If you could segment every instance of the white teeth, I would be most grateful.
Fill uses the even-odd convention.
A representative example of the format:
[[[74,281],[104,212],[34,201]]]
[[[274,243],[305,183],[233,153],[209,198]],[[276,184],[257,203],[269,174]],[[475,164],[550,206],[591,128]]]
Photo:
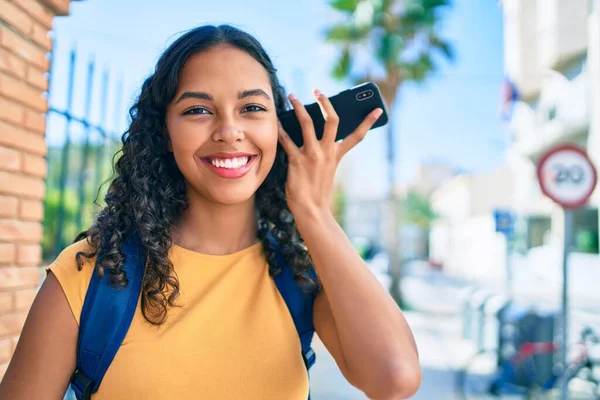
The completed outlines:
[[[239,168],[247,164],[249,160],[249,157],[239,157],[241,158],[225,159],[210,159],[211,163],[215,166],[220,168],[235,169]]]

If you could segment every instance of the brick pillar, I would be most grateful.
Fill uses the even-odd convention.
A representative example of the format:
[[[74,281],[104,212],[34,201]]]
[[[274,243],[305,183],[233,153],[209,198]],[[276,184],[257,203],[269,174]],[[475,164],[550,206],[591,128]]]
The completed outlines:
[[[29,308],[36,293],[41,277],[41,251],[43,204],[47,166],[45,157],[47,150],[45,140],[45,115],[48,105],[45,93],[48,89],[48,78],[49,60],[46,54],[52,50],[52,42],[48,35],[56,15],[68,15],[70,0],[0,0],[0,380],[5,372],[14,349]]]

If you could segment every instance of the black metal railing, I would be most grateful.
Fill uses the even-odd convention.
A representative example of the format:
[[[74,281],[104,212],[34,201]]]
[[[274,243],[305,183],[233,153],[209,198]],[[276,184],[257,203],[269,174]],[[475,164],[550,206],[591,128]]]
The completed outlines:
[[[44,223],[43,254],[45,260],[52,260],[67,245],[71,243],[77,233],[89,227],[97,210],[102,203],[106,187],[99,190],[106,179],[111,177],[113,155],[120,147],[119,135],[113,130],[107,129],[108,97],[110,82],[108,69],[104,69],[100,77],[99,122],[92,122],[94,91],[94,82],[97,77],[95,60],[90,57],[85,74],[85,85],[83,93],[83,115],[78,116],[74,110],[74,104],[81,104],[81,100],[76,96],[77,57],[77,50],[71,50],[68,60],[68,78],[65,87],[50,87],[50,106],[48,114],[47,132],[59,133],[61,145],[49,144],[47,157],[48,167],[48,175],[46,181],[46,189]],[[121,100],[123,96],[123,85],[121,80],[117,84],[114,108],[116,122],[121,112]],[[66,90],[66,109],[57,109],[53,104],[53,92]],[[55,71],[60,60],[53,59],[51,71]],[[59,128],[61,121],[64,125]]]

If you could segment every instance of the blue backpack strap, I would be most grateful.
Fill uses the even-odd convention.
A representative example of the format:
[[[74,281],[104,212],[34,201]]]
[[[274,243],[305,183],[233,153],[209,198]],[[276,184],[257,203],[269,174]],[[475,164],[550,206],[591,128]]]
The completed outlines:
[[[116,354],[128,330],[136,310],[141,290],[145,267],[146,257],[144,250],[133,238],[128,238],[123,245],[123,252],[125,256],[125,263],[124,267],[129,281],[125,287],[115,288],[110,282],[110,274],[107,270],[101,279],[96,272],[93,273],[81,313],[77,354],[77,369],[70,383],[78,399],[90,399],[91,395],[96,392],[108,368]]]
[[[284,262],[283,258],[279,250],[279,246],[277,242],[273,237],[269,237],[270,242],[275,246],[277,260],[282,269],[281,273],[274,278],[276,285],[290,312],[301,342],[302,354],[307,370],[311,368],[316,361],[316,355],[311,346],[314,331],[313,318],[313,307],[315,296],[311,294],[304,293],[295,281],[292,268]],[[313,269],[311,273],[313,279],[316,279],[316,274]]]

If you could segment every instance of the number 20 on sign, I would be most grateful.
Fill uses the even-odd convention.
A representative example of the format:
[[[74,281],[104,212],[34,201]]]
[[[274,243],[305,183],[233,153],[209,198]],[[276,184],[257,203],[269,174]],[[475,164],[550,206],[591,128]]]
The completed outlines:
[[[597,174],[594,166],[588,157],[585,151],[574,145],[562,145],[552,149],[543,155],[538,164],[538,179],[543,193],[552,200],[566,209],[578,208],[584,206],[587,201],[592,194],[597,182]]]

